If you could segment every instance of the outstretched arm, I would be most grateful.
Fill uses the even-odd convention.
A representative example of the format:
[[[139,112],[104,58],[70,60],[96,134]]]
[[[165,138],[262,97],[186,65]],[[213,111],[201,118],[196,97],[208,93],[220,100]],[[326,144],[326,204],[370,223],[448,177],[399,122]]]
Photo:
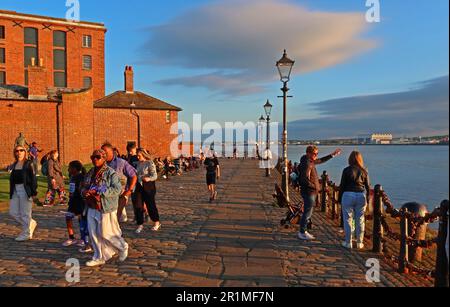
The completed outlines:
[[[341,149],[337,149],[331,154],[322,158],[316,160],[313,162],[317,165],[322,164],[327,162],[333,158],[342,154],[342,150]]]

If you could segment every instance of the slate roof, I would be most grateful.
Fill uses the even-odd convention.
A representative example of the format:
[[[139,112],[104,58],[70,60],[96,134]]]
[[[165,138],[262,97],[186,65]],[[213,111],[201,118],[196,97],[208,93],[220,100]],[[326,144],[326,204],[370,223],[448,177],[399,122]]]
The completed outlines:
[[[182,109],[138,91],[134,91],[133,93],[128,93],[124,91],[117,91],[105,97],[94,102],[94,107],[97,108],[122,109],[129,109],[131,104],[135,104],[136,105],[135,109],[150,110],[167,110],[181,112]]]

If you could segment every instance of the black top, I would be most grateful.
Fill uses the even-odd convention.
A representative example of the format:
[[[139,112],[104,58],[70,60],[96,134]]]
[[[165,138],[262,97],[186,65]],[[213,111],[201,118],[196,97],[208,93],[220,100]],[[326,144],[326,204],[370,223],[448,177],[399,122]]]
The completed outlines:
[[[127,160],[130,165],[132,165],[136,170],[139,162],[139,158],[138,160],[137,155],[129,155]]]
[[[350,166],[343,170],[340,188],[339,201],[341,204],[343,195],[346,192],[354,192],[359,193],[366,192],[367,196],[367,199],[369,199],[370,193],[370,182],[368,172],[364,171],[357,167]]]
[[[11,174],[11,178],[12,184],[16,185],[25,183],[24,182],[24,178],[23,177],[22,170],[18,170],[14,169]]]
[[[205,163],[206,167],[207,173],[209,175],[215,175],[217,170],[217,166],[219,165],[219,161],[218,161],[217,157],[213,157],[215,158],[209,158],[205,159],[204,165]]]
[[[26,161],[23,166],[22,170],[17,170],[17,173],[11,174],[10,179],[10,200],[13,197],[15,189],[15,180],[21,180],[17,177],[22,177],[22,185],[23,183],[28,197],[32,197],[37,196],[37,180],[33,165],[31,161]],[[14,163],[12,166],[13,171],[14,171],[17,163]]]
[[[70,192],[69,201],[69,207],[68,211],[74,214],[79,215],[83,213],[84,209],[84,201],[81,192],[81,188],[84,181],[84,177],[81,173],[79,174],[71,177],[69,187],[69,194]]]

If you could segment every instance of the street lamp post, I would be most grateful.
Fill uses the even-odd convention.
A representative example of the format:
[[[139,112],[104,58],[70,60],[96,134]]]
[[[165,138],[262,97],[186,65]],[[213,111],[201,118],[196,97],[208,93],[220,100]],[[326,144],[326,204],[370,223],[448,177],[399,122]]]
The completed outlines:
[[[289,191],[288,187],[289,177],[288,171],[287,138],[288,137],[287,130],[287,98],[291,98],[293,96],[287,96],[289,89],[287,85],[290,80],[290,76],[295,62],[287,57],[287,53],[285,49],[283,56],[276,64],[276,66],[280,75],[280,79],[283,84],[282,93],[283,91],[283,96],[279,96],[279,98],[283,98],[283,160],[282,185],[282,189],[288,201],[289,201]]]
[[[270,163],[271,159],[270,148],[270,117],[272,109],[273,106],[270,103],[268,99],[266,103],[264,106],[265,111],[267,118],[266,117],[267,123],[267,130],[266,135],[267,133],[266,140],[266,153],[265,157],[267,161],[266,173],[266,177],[270,177]]]
[[[138,143],[138,148],[141,148],[141,132],[140,115],[137,113],[136,108],[136,104],[133,102],[130,106],[130,113],[137,118],[137,123]]]
[[[258,159],[261,160],[262,160],[261,152],[262,148],[263,138],[263,127],[266,120],[262,114],[261,116],[258,123],[259,127],[258,134],[259,138],[258,143]]]

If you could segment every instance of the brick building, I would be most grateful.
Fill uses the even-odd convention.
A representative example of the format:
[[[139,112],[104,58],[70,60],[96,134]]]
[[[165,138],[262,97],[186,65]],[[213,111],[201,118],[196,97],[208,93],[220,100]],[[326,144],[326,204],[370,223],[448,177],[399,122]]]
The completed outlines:
[[[181,109],[140,92],[134,90],[134,74],[131,67],[127,67],[124,74],[125,86],[123,91],[118,91],[104,98],[105,88],[104,40],[106,29],[103,24],[86,22],[73,23],[62,19],[0,11],[0,144],[0,168],[12,162],[12,146],[19,132],[23,132],[29,142],[36,141],[46,152],[58,148],[64,165],[73,160],[89,161],[89,154],[104,141],[110,141],[123,153],[128,142],[138,142],[137,117],[131,113],[130,106],[134,107],[134,113],[139,116],[141,124],[141,143],[156,156],[170,155],[170,146],[176,135],[170,135],[170,129],[173,124],[178,122],[178,113]]]

